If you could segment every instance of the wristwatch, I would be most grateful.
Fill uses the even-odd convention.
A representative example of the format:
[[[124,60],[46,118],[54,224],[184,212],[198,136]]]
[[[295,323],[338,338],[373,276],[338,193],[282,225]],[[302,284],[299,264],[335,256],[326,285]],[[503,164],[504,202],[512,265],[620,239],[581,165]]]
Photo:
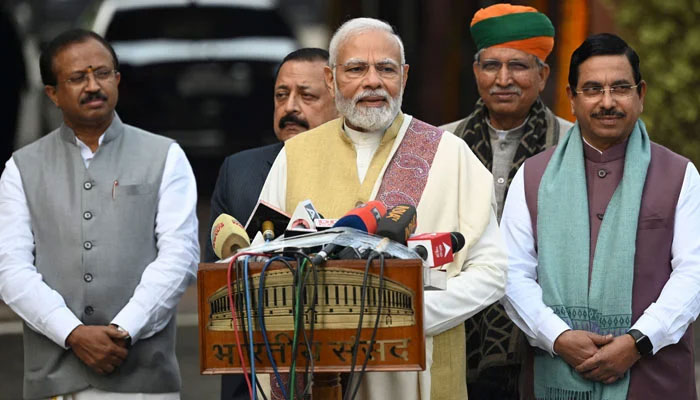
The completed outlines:
[[[116,327],[116,329],[120,332],[124,332],[128,335],[123,339],[125,340],[126,348],[129,349],[131,348],[132,340],[132,339],[129,333],[125,329],[118,325],[114,324],[111,324]]]
[[[652,354],[653,346],[649,338],[637,329],[631,329],[626,333],[633,337],[638,353],[642,356],[646,356]]]

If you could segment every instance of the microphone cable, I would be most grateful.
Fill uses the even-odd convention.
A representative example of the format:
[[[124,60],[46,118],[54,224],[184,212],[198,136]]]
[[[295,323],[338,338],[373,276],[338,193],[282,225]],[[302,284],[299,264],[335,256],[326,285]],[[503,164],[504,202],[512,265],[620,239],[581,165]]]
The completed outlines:
[[[298,353],[298,337],[300,321],[302,322],[303,314],[300,310],[302,302],[301,297],[301,289],[303,286],[304,268],[307,261],[305,258],[301,263],[298,262],[296,285],[292,293],[296,295],[292,303],[294,311],[294,330],[292,348],[292,357],[290,369],[290,399],[294,399],[294,391],[296,384],[296,360]]]
[[[260,325],[264,343],[266,348],[267,355],[280,388],[285,399],[287,398],[287,391],[279,372],[277,364],[273,356],[269,341],[267,335],[266,327],[264,319],[264,304],[263,289],[265,286],[265,274],[266,270],[274,261],[278,261],[285,265],[294,276],[294,272],[288,261],[293,260],[280,256],[275,256],[265,263],[261,271],[259,281],[259,305],[258,303]]]
[[[243,349],[248,349],[249,347],[250,343],[254,345],[254,341],[248,341],[248,334],[254,331],[252,321],[246,322],[246,304],[245,283],[241,283],[244,279],[245,272],[241,266],[237,264],[236,274],[237,278],[236,285],[236,289],[239,298],[237,302],[237,311],[241,320],[241,329],[247,333],[243,335]],[[259,378],[258,380],[256,374],[254,382],[252,386],[257,389],[257,394],[256,398],[262,397],[263,400],[267,400],[267,398],[262,387]],[[249,355],[249,361],[256,357],[254,351],[252,358],[249,350],[247,350]],[[251,302],[255,306],[255,298],[254,297]]]
[[[301,397],[309,396],[313,385],[313,376],[315,368],[315,359],[313,351],[313,344],[316,310],[318,287],[318,274],[317,267],[306,253],[298,250],[289,252],[297,256],[297,265],[301,265],[302,263],[306,263],[311,266],[311,272],[306,268],[304,268],[304,276],[302,280],[304,299],[308,296],[306,281],[310,273],[313,277],[313,290],[310,304],[307,311],[310,315],[309,322],[309,334],[307,334],[304,323],[303,325],[302,332],[307,349],[306,358],[306,365],[304,375],[304,390]]]
[[[364,313],[365,301],[369,271],[373,259],[378,257],[378,253],[374,252],[370,254],[370,255],[365,266],[363,277],[361,292],[361,304],[356,332],[355,341],[352,347],[351,364],[348,380],[348,388],[352,387],[354,374],[357,360],[357,356],[362,328]],[[346,390],[343,400],[347,400],[350,394],[350,390]]]
[[[310,317],[309,326],[309,334],[307,338],[305,329],[304,331],[307,348],[308,362],[306,366],[305,375],[307,382],[304,392],[304,396],[310,395],[313,385],[313,378],[315,367],[315,355],[313,351],[313,344],[316,314],[316,305],[318,301],[318,267],[312,263],[308,263],[311,267],[311,274],[313,277],[313,290],[311,298],[311,303],[308,308],[308,312]],[[310,262],[311,260],[306,254],[299,252],[304,258]]]
[[[253,392],[251,382],[247,372],[246,365],[241,345],[236,315],[235,316],[236,303],[233,295],[231,277],[231,273],[234,265],[235,265],[238,258],[245,255],[266,256],[265,254],[248,252],[242,252],[235,255],[228,264],[227,275],[227,285],[229,304],[229,309],[231,314],[232,324],[235,339],[243,373],[249,392],[251,400],[255,400],[253,397]],[[236,268],[237,272],[238,268]],[[237,283],[238,285],[238,278]]]
[[[244,281],[245,301],[244,301],[246,309],[248,326],[249,350],[249,356],[251,373],[252,387],[253,392],[252,394],[253,398],[257,399],[257,394],[255,362],[254,340],[253,333],[252,316],[250,292],[250,285],[248,277],[249,273],[249,261],[250,257],[246,256],[244,259],[243,277]]]
[[[385,259],[384,254],[380,252],[379,255],[380,266],[379,289],[379,300],[375,322],[370,340],[369,349],[367,353],[361,369],[357,383],[352,393],[351,400],[355,399],[366,370],[367,365],[372,353],[376,338],[378,327],[380,321],[384,295],[384,275]]]

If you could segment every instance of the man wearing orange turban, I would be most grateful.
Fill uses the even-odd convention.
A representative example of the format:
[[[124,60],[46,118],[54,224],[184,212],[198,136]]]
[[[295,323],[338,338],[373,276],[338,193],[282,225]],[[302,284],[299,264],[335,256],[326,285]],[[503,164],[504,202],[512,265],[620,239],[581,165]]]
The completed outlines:
[[[545,61],[554,46],[554,28],[549,18],[532,7],[497,4],[478,11],[473,17],[470,30],[478,51],[472,64],[480,97],[473,112],[466,118],[441,127],[463,138],[480,160],[493,174],[497,203],[497,216],[500,221],[505,198],[510,182],[524,160],[554,145],[573,124],[556,116],[544,105],[539,96],[544,89],[550,70]],[[496,303],[465,322],[467,341],[467,380],[470,399],[518,399],[519,374],[526,343],[522,334],[505,313],[502,305]]]

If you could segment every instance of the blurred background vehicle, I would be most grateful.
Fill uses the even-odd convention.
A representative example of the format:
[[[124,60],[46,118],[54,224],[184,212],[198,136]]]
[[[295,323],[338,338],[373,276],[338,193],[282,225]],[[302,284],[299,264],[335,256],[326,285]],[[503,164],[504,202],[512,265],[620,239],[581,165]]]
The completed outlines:
[[[225,156],[246,149],[276,142],[272,129],[271,114],[272,109],[271,98],[276,70],[284,56],[299,47],[290,25],[281,17],[273,1],[264,0],[106,0],[96,4],[93,21],[88,21],[92,10],[88,10],[85,26],[101,35],[112,44],[119,58],[121,75],[120,94],[117,111],[124,122],[175,139],[184,149],[193,165],[201,193],[210,194],[216,178],[215,172]]]
[[[274,142],[274,135],[261,135],[261,129],[271,127],[271,96],[276,68],[284,56],[299,47],[291,29],[279,14],[273,2],[258,0],[197,0],[106,0],[99,5],[93,23],[87,27],[106,38],[113,46],[119,58],[122,77],[117,111],[124,122],[172,138],[179,142],[190,157],[221,157],[248,148]]]

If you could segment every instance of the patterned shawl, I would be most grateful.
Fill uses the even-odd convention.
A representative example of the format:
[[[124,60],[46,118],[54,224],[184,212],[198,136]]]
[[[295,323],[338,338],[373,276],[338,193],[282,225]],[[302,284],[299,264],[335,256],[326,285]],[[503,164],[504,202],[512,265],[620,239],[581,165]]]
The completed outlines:
[[[515,393],[518,383],[518,372],[524,350],[524,337],[507,315],[503,307],[497,302],[466,321],[467,349],[467,382],[481,381],[486,384],[493,383],[506,388],[509,393]],[[552,112],[538,98],[530,110],[524,132],[514,156],[507,183],[508,187],[517,171],[526,159],[546,149],[550,145],[557,143],[559,136],[559,128],[548,126],[548,121],[556,123],[556,119]],[[483,101],[479,98],[473,112],[458,125],[454,133],[465,141],[487,169],[491,170],[493,157],[487,121],[488,111]],[[510,373],[488,369],[493,367],[511,369]]]

